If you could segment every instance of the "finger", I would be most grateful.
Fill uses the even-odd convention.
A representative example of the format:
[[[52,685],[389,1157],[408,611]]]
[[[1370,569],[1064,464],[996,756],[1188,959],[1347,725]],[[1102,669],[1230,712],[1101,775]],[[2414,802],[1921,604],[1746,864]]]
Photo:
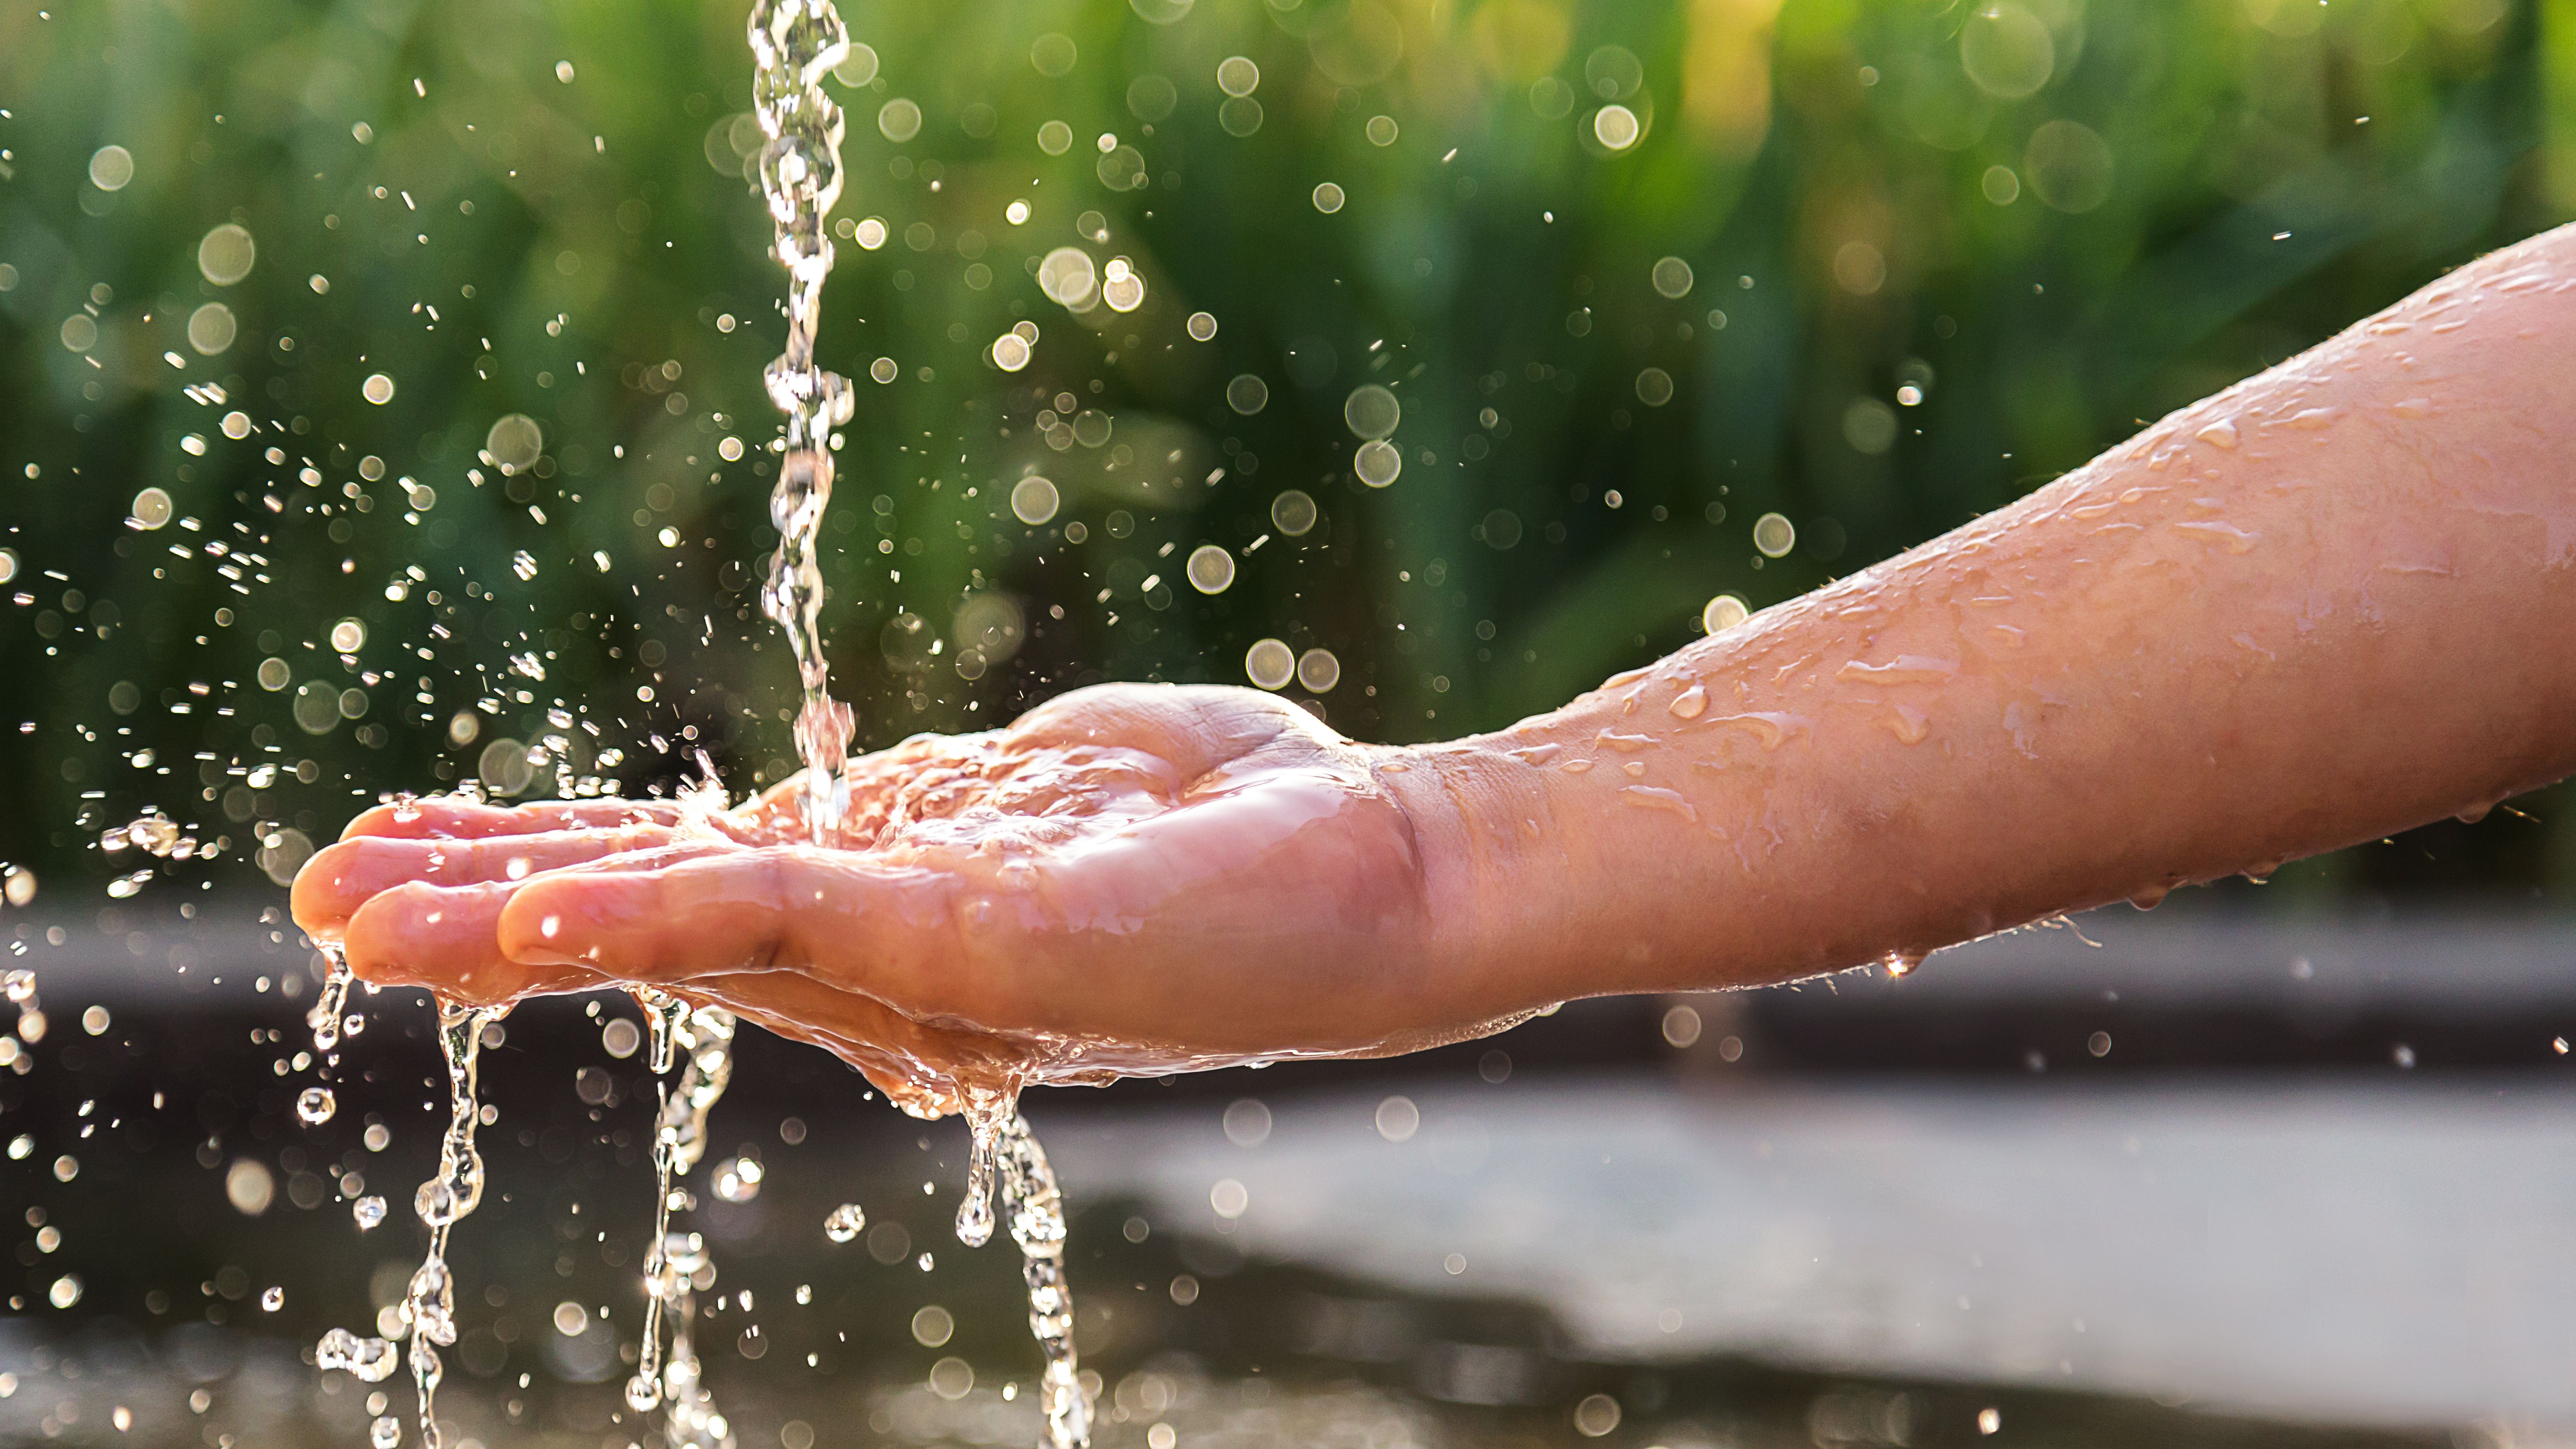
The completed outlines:
[[[950,874],[875,865],[860,859],[785,848],[762,848],[701,857],[663,869],[572,871],[531,879],[510,903],[501,922],[501,949],[513,958],[541,964],[598,963],[620,975],[652,982],[689,982],[705,976],[814,968],[845,987],[863,960],[873,996],[905,1002],[924,983],[956,975],[956,935],[949,904],[962,884]]]
[[[370,808],[351,821],[343,833],[343,840],[365,835],[416,838],[481,838],[650,823],[673,827],[681,822],[685,811],[677,801],[606,799],[540,802],[517,806],[497,806],[445,796],[400,800]]]
[[[445,886],[516,879],[625,852],[651,850],[671,843],[673,830],[663,825],[629,825],[610,828],[468,839],[356,835],[317,852],[295,876],[290,906],[298,926],[321,939],[337,933],[368,898],[410,880]]]
[[[422,986],[449,998],[480,1006],[502,1004],[528,995],[591,990],[603,981],[597,972],[575,964],[527,964],[507,958],[498,947],[496,926],[515,885],[506,881],[445,888],[410,881],[372,897],[351,917],[346,934],[347,960],[358,977],[382,985]]]

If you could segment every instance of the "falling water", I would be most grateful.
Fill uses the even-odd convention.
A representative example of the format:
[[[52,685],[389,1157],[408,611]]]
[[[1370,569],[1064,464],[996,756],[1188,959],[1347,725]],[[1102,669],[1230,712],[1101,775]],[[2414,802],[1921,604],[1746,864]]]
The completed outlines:
[[[317,1054],[326,1056],[336,1051],[341,1033],[340,1015],[353,978],[343,945],[334,942],[318,944],[326,963],[326,974],[316,1003],[307,1016]]]
[[[694,1199],[673,1180],[688,1173],[705,1155],[709,1115],[730,1081],[735,1018],[718,1008],[692,1008],[658,991],[638,991],[652,1029],[650,1063],[665,1072],[682,1052],[686,1056],[677,1084],[665,1089],[657,1117],[653,1154],[657,1176],[656,1218],[644,1265],[646,1315],[636,1372],[626,1388],[627,1403],[638,1412],[665,1407],[665,1442],[669,1449],[729,1449],[733,1442],[728,1425],[704,1389],[693,1345],[694,1293],[714,1283],[714,1268],[700,1233],[671,1230],[672,1209],[694,1207]],[[665,1315],[672,1326],[667,1357],[661,1341]]]
[[[851,415],[847,379],[820,367],[814,357],[821,293],[835,258],[825,219],[841,194],[842,111],[823,89],[823,80],[849,53],[848,31],[830,0],[758,0],[746,27],[755,63],[754,93],[757,118],[767,138],[760,157],[761,186],[775,227],[773,254],[789,273],[786,347],[764,372],[767,392],[787,418],[770,514],[781,537],[764,592],[764,609],[784,632],[798,666],[804,701],[793,730],[804,773],[799,809],[810,838],[819,845],[835,844],[847,797],[843,768],[854,721],[850,708],[831,698],[817,620],[825,596],[815,543],[834,480],[832,429]]]
[[[811,842],[836,845],[848,798],[844,769],[855,722],[850,707],[831,698],[818,621],[825,595],[815,545],[834,479],[832,430],[851,416],[847,380],[816,364],[821,291],[835,258],[825,222],[841,191],[842,114],[821,83],[850,50],[847,29],[830,0],[757,0],[746,28],[755,61],[755,107],[767,140],[760,158],[761,187],[775,226],[773,254],[789,272],[786,348],[764,371],[765,388],[786,417],[771,513],[781,538],[764,591],[764,609],[783,631],[797,663],[804,702],[793,727],[802,773],[798,812]],[[639,1413],[662,1407],[668,1449],[732,1449],[731,1429],[705,1393],[693,1344],[694,1292],[713,1286],[714,1270],[700,1233],[672,1230],[672,1211],[695,1203],[675,1182],[704,1156],[708,1116],[730,1081],[733,1017],[639,988],[650,1034],[649,1066],[666,1075],[685,1053],[679,1079],[662,1095],[654,1147],[657,1188],[654,1228],[645,1263],[646,1319],[626,1402]],[[1044,1152],[1016,1110],[1015,1093],[970,1096],[973,1162],[958,1235],[972,1246],[990,1240],[997,1182],[1024,1262],[1032,1330],[1046,1359],[1041,1385],[1045,1449],[1087,1449],[1091,1409],[1076,1372],[1061,1196]],[[483,1026],[499,1015],[440,1002],[441,1041],[450,1067],[452,1118],[437,1179],[420,1189],[419,1214],[431,1228],[431,1246],[404,1304],[424,1449],[439,1449],[432,1404],[442,1368],[434,1346],[454,1343],[453,1287],[443,1256],[449,1229],[478,1202],[484,1177],[473,1147],[475,1055]],[[319,1363],[376,1383],[395,1368],[395,1345],[335,1328],[319,1345]],[[327,1057],[336,1047],[350,972],[340,951],[326,950],[329,972],[311,1020],[317,1048]],[[835,1240],[854,1236],[865,1218],[852,1204],[832,1215]],[[375,1449],[394,1449],[400,1426],[387,1416],[374,1425]]]
[[[767,139],[760,158],[760,182],[775,227],[774,256],[790,273],[786,349],[764,372],[769,395],[787,417],[771,513],[781,538],[764,593],[764,609],[783,631],[797,663],[804,696],[794,735],[804,770],[799,804],[809,840],[835,845],[848,797],[843,768],[854,719],[848,706],[831,699],[818,625],[824,593],[814,545],[834,479],[831,429],[851,414],[847,382],[814,360],[820,295],[835,258],[825,219],[841,193],[842,111],[823,90],[823,80],[850,50],[846,27],[829,0],[757,0],[749,20],[756,112]],[[1044,1395],[1048,1449],[1081,1449],[1089,1440],[1089,1408],[1074,1373],[1070,1300],[1061,1264],[1064,1229],[1060,1198],[1045,1157],[1008,1096],[970,1098],[968,1115],[973,1144],[968,1193],[958,1221],[959,1238],[973,1246],[988,1241],[993,1223],[992,1195],[998,1161],[1015,1237],[1025,1254],[1032,1327],[1047,1355]],[[859,1213],[853,1206],[833,1215],[854,1236]]]
[[[1045,1449],[1084,1449],[1090,1442],[1091,1406],[1079,1381],[1073,1337],[1073,1305],[1062,1262],[1067,1230],[1060,1191],[1045,1153],[1015,1108],[1001,1132],[998,1153],[1012,1236],[1022,1252],[1030,1307],[1030,1328],[1044,1355],[1040,1400],[1045,1419]]]
[[[506,1008],[472,1008],[443,998],[437,1001],[440,1046],[448,1069],[451,1118],[441,1145],[438,1174],[420,1187],[415,1210],[431,1232],[424,1261],[411,1279],[400,1313],[409,1333],[408,1360],[417,1392],[417,1419],[421,1449],[438,1449],[442,1442],[435,1415],[435,1394],[444,1373],[437,1347],[455,1344],[454,1284],[444,1255],[452,1227],[478,1207],[486,1175],[474,1138],[480,1111],[477,1089],[478,1057],[484,1029],[506,1014]],[[343,1369],[365,1382],[381,1382],[396,1368],[396,1346],[389,1341],[334,1328],[317,1345],[317,1365],[324,1369]],[[400,1425],[390,1414],[375,1419],[369,1440],[376,1449],[391,1449],[401,1440]]]
[[[341,1015],[353,977],[343,944],[335,942],[318,945],[327,969],[316,1003],[307,1016],[323,1081],[300,1092],[297,1103],[298,1118],[311,1127],[328,1122],[336,1111],[336,1099],[330,1083],[335,1075],[342,1029]]]
[[[998,1186],[1013,1239],[1022,1251],[1029,1297],[1031,1330],[1045,1357],[1040,1393],[1045,1425],[1044,1449],[1080,1449],[1089,1443],[1090,1407],[1079,1385],[1072,1333],[1072,1302],[1062,1263],[1066,1231],[1060,1191],[1045,1153],[1018,1110],[1015,1094],[970,1093],[964,1112],[972,1138],[967,1190],[956,1219],[956,1235],[970,1247],[988,1242],[995,1222],[993,1199]]]

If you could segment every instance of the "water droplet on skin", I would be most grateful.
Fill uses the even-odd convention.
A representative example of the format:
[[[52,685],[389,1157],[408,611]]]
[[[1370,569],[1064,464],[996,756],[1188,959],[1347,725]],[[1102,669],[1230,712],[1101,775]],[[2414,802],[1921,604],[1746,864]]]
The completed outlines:
[[[1944,683],[1957,674],[1955,661],[1919,655],[1902,655],[1884,664],[1872,664],[1859,660],[1848,661],[1837,672],[1837,678],[1883,684],[1924,683]]]
[[[1761,748],[1767,752],[1776,749],[1799,722],[1794,716],[1771,712],[1750,712],[1742,715],[1714,717],[1708,720],[1709,724],[1744,728],[1752,732]]]
[[[1912,745],[1921,743],[1929,734],[1928,718],[1923,710],[1907,705],[1892,706],[1893,712],[1883,722],[1902,744]]]
[[[2238,446],[2238,432],[2232,420],[2220,419],[2199,429],[2193,436],[2218,448],[2232,450]]]
[[[2260,535],[2226,523],[2213,521],[2182,521],[2173,525],[2176,529],[2220,544],[2228,553],[2241,555],[2250,551]]]
[[[2460,812],[2456,817],[2461,823],[2474,825],[2481,822],[2490,812],[2493,807],[2492,802],[2478,804]]]
[[[2398,401],[2391,405],[2391,411],[2402,417],[2413,419],[2420,419],[2432,416],[2436,409],[2430,398],[2412,398]]]
[[[1902,948],[1891,951],[1881,958],[1881,963],[1891,979],[1901,979],[1911,974],[1927,958],[1927,953]]]
[[[2264,884],[2268,882],[2269,877],[2277,872],[2282,863],[2276,860],[2257,863],[2247,868],[2243,873],[2248,880],[2255,884]]]
[[[1667,707],[1669,712],[1677,718],[1685,720],[1695,719],[1703,713],[1707,704],[1707,694],[1702,686],[1694,684],[1670,701]]]
[[[1686,820],[1696,823],[1697,817],[1696,808],[1676,791],[1660,787],[1633,785],[1621,788],[1620,792],[1626,804],[1677,814]]]
[[[2152,910],[2170,894],[2170,887],[2161,885],[2144,887],[2129,896],[2129,903],[2141,911]]]
[[[2284,426],[2305,430],[2321,430],[2330,426],[2339,414],[2339,409],[2331,407],[2319,407],[2301,410],[2285,420]]]

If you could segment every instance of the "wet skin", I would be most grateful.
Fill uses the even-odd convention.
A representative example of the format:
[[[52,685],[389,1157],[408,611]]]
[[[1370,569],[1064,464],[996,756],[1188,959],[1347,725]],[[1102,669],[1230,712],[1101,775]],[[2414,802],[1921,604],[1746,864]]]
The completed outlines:
[[[633,981],[663,985],[842,1054],[891,1091],[951,1105],[960,1083],[1075,1079],[1293,1054],[1351,1054],[1427,1043],[1444,1008],[1429,997],[1432,896],[1411,815],[1375,773],[1390,752],[1342,741],[1300,708],[1255,690],[1111,686],[1070,694],[988,735],[918,738],[851,765],[852,803],[837,849],[810,844],[797,820],[792,784],[731,813],[694,812],[672,802],[581,802],[507,809],[441,799],[371,809],[297,877],[295,915],[316,936],[342,938],[360,975],[484,1002]],[[1173,1005],[1221,998],[1241,1015],[1225,1028]]]
[[[1287,702],[1247,689],[1107,686],[1062,697],[995,734],[915,740],[853,763],[854,821],[836,849],[801,841],[783,802],[695,820],[667,801],[494,808],[431,801],[371,810],[297,879],[296,919],[319,937],[343,935],[359,974],[485,1000],[635,981],[665,985],[839,1052],[884,1084],[951,1101],[960,1080],[1078,1080],[1263,1058],[1400,1051],[1474,1034],[1573,995],[1760,984],[1938,947],[2053,915],[2271,865],[2488,805],[2576,767],[2576,228],[2481,259],[2307,353],[2183,411],[2011,506],[1494,735],[1404,749],[1346,742]]]

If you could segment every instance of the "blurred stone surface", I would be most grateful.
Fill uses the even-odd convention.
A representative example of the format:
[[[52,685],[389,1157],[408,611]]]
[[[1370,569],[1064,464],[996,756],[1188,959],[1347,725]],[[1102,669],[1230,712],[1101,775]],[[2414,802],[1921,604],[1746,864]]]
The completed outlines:
[[[1387,1142],[1374,1126],[1381,1095],[1270,1101],[1274,1129],[1258,1148],[1230,1144],[1214,1111],[1046,1125],[1052,1152],[1078,1196],[1141,1196],[1158,1221],[1228,1238],[1253,1259],[1287,1259],[1416,1294],[1520,1295],[1547,1306],[1587,1356],[1660,1363],[1738,1354],[1792,1368],[2128,1393],[2309,1421],[2389,1425],[2499,1420],[2576,1427],[2576,1074],[2567,1079],[2193,1080],[2077,1087],[2061,1082],[1666,1089],[1633,1078],[1557,1083],[1547,1090],[1414,1089],[1421,1127],[1407,1142]],[[1249,1206],[1229,1223],[1210,1207],[1214,1183],[1242,1183]]]

